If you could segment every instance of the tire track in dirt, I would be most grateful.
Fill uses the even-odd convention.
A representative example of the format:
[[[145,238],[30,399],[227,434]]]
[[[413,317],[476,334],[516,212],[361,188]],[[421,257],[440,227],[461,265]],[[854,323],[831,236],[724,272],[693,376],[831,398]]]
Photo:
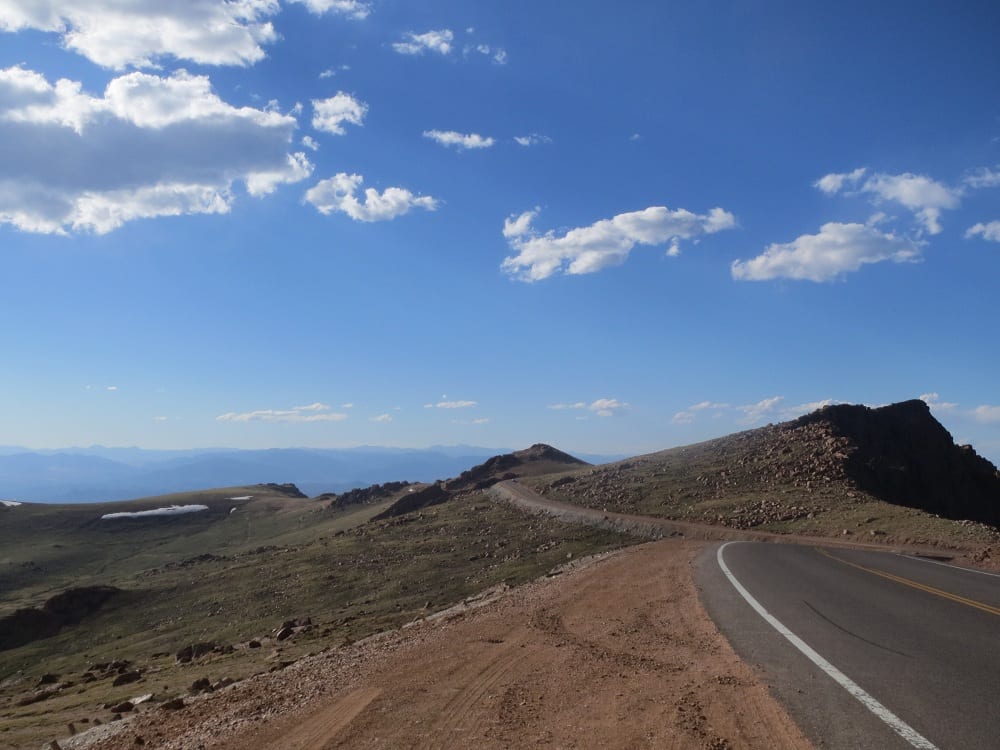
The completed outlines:
[[[482,659],[468,665],[462,672],[475,672],[468,681],[462,681],[457,687],[457,694],[443,707],[439,716],[431,728],[431,737],[427,743],[421,746],[427,750],[441,750],[469,745],[462,741],[461,735],[475,736],[488,718],[482,710],[483,699],[502,682],[508,681],[526,655],[522,652],[523,638],[516,634],[512,640],[504,640],[503,646]]]

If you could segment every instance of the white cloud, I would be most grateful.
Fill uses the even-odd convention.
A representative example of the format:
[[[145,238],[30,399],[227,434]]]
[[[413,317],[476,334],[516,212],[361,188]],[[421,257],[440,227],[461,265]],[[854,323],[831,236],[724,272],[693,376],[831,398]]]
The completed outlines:
[[[313,151],[317,151],[320,147],[318,142],[309,135],[304,135],[301,140],[301,144],[305,147]]]
[[[707,401],[703,401],[690,406],[674,415],[672,421],[678,424],[689,424],[694,421],[698,413],[705,411],[714,411],[718,412],[730,409],[730,404]]]
[[[370,421],[378,423],[388,423],[393,421],[392,415],[386,413],[369,418]]]
[[[128,0],[0,0],[0,31],[15,32],[31,29],[60,35],[64,47],[103,67],[119,70],[129,67],[154,67],[163,57],[209,65],[251,65],[265,57],[264,46],[280,39],[270,19],[282,10],[278,0]],[[352,19],[364,19],[370,12],[370,4],[357,0],[285,0],[302,4],[314,14],[333,13]]]
[[[594,401],[589,404],[584,402],[566,403],[560,403],[549,405],[547,408],[555,410],[588,410],[602,417],[611,417],[620,411],[631,408],[630,404],[614,399],[601,398]]]
[[[829,195],[835,194],[843,189],[845,185],[856,185],[867,171],[863,166],[849,173],[831,173],[821,178],[814,183],[814,187]]]
[[[980,422],[990,424],[1000,424],[1000,406],[986,405],[980,405],[974,409],[972,413],[974,418]]]
[[[303,3],[312,14],[320,15],[329,12],[355,20],[363,20],[371,14],[371,4],[358,0],[285,0],[288,2]]]
[[[350,409],[354,407],[354,403],[345,403],[341,405],[341,408],[348,409]]]
[[[128,66],[153,66],[159,58],[169,57],[211,65],[248,65],[259,61],[265,55],[262,45],[274,42],[278,37],[268,18],[279,12],[277,0],[230,0],[223,2],[196,0],[161,2],[148,0],[0,0],[0,30],[14,32],[30,29],[59,34],[65,47],[101,66],[120,70]]]
[[[344,92],[339,92],[332,97],[321,100],[312,100],[314,111],[312,125],[315,129],[337,135],[344,135],[346,131],[343,127],[345,123],[362,127],[364,118],[368,110],[367,104]]]
[[[165,416],[154,416],[152,421],[161,422],[169,421],[169,417]]]
[[[431,196],[418,196],[406,189],[398,187],[388,187],[381,194],[373,188],[365,189],[363,202],[354,195],[363,182],[363,176],[355,174],[338,173],[334,177],[321,181],[306,192],[304,200],[314,205],[323,215],[328,215],[336,211],[344,213],[356,221],[369,222],[390,220],[405,214],[416,208],[432,211],[437,209],[439,202]]]
[[[747,424],[752,424],[761,421],[765,418],[772,415],[780,404],[785,398],[781,396],[776,396],[764,399],[754,404],[739,406],[735,407],[736,410],[743,413],[742,423]]]
[[[105,389],[110,392],[118,391],[118,387],[114,385],[113,385],[105,387],[107,388]]]
[[[408,55],[419,55],[429,51],[444,55],[451,54],[454,37],[453,31],[447,29],[433,30],[420,34],[408,32],[404,35],[404,41],[393,43],[393,49],[398,53]]]
[[[508,60],[508,55],[505,49],[498,47],[492,47],[487,44],[480,43],[475,45],[466,45],[463,50],[464,55],[467,56],[474,52],[489,58],[495,65],[505,65]]]
[[[1000,166],[993,169],[984,167],[971,171],[962,181],[965,186],[974,189],[990,188],[1000,186]]]
[[[962,191],[945,185],[926,176],[907,173],[895,175],[876,173],[861,182],[866,173],[865,167],[849,173],[829,174],[820,179],[813,185],[828,195],[855,188],[858,192],[872,195],[874,203],[893,201],[911,210],[927,232],[933,235],[941,232],[940,218],[942,210],[958,208]]]
[[[425,404],[425,408],[454,409],[477,407],[477,402],[469,400],[458,400],[456,401],[443,401],[435,403],[431,403]]]
[[[996,242],[1000,242],[1000,221],[992,221],[988,223],[978,223],[967,230],[964,236],[968,239],[978,235],[983,237],[983,239]]]
[[[863,265],[886,261],[898,263],[916,261],[920,258],[919,245],[911,240],[889,233],[884,233],[873,227],[861,224],[828,223],[822,226],[818,234],[801,236],[791,242],[782,244],[776,243],[767,247],[764,253],[747,261],[737,260],[732,263],[731,272],[735,280],[766,280],[782,278],[820,282],[833,280],[842,274],[860,269]]]
[[[519,145],[526,147],[543,144],[548,144],[552,143],[552,139],[548,136],[535,133],[524,136],[515,136],[514,141]]]
[[[688,240],[735,227],[736,217],[720,208],[713,208],[706,214],[695,214],[685,209],[670,210],[661,206],[617,215],[611,219],[599,221],[589,226],[573,229],[559,237],[552,231],[539,235],[531,226],[538,213],[537,209],[506,219],[503,232],[515,254],[505,259],[501,267],[506,272],[523,281],[539,281],[559,272],[569,275],[591,273],[624,262],[636,244],[657,245],[671,243],[670,254],[678,254],[680,240]]]
[[[63,79],[51,85],[41,74],[17,67],[0,70],[0,221],[31,232],[64,233],[70,230],[106,233],[133,219],[199,213],[225,213],[231,208],[233,182],[242,180],[251,194],[262,195],[273,191],[279,183],[303,180],[313,168],[304,155],[287,153],[296,124],[294,117],[271,110],[229,106],[212,91],[208,78],[179,71],[167,77],[135,72],[112,79],[100,98],[84,93],[80,83]]]
[[[947,411],[954,410],[958,405],[957,403],[945,402],[941,402],[938,392],[924,393],[918,398],[925,402],[931,409],[941,411]]]
[[[331,412],[328,404],[316,403],[284,410],[267,409],[241,413],[229,412],[216,417],[216,421],[235,422],[251,422],[255,421],[268,422],[291,423],[336,422],[349,418],[347,414]]]
[[[483,149],[492,147],[495,143],[494,138],[480,135],[475,133],[465,134],[454,131],[429,130],[424,132],[423,136],[432,140],[444,146],[452,146],[459,150]]]

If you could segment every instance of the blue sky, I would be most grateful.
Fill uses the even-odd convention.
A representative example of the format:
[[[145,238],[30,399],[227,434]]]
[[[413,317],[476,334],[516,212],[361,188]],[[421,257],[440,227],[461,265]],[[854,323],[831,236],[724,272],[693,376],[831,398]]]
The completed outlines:
[[[957,439],[1000,461],[1000,349],[995,342],[1000,312],[1000,47],[994,42],[1000,9],[993,3],[573,3],[362,0],[133,0],[0,0],[0,375],[0,443],[48,448],[99,443],[153,448],[472,444],[516,448],[543,440],[568,450],[627,453],[651,451],[794,417],[824,402],[884,403],[923,396]]]

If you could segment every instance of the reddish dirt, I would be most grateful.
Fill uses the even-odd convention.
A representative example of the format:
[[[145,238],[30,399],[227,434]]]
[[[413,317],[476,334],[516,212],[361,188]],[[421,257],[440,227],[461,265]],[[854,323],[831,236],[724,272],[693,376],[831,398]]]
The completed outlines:
[[[690,573],[691,562],[701,543],[664,539],[578,564],[563,574],[501,593],[480,607],[455,610],[441,618],[308,658],[279,672],[262,675],[196,700],[176,713],[157,709],[133,719],[120,734],[92,747],[123,749],[136,747],[139,735],[144,747],[321,749],[344,748],[524,748],[542,746],[565,748],[804,748],[811,747],[753,672],[731,650],[701,606]]]

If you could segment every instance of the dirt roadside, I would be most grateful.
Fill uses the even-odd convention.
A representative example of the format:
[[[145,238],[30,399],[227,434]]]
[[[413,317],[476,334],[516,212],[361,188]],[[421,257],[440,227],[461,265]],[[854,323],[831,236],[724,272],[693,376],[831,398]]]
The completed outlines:
[[[459,609],[439,618],[300,661],[282,671],[263,675],[194,701],[178,712],[156,710],[133,719],[121,734],[90,747],[124,749],[139,746],[165,748],[277,748],[288,750],[331,748],[523,748],[541,746],[565,748],[804,748],[811,747],[752,671],[732,651],[701,606],[689,569],[701,542],[665,540],[627,549],[574,567],[563,574],[504,592],[478,609]]]

